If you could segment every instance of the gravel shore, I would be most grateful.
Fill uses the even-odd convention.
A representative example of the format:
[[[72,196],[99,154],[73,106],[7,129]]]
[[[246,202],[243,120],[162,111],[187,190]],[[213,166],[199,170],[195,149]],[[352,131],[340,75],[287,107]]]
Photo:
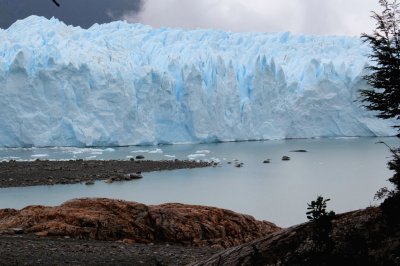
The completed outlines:
[[[125,177],[131,173],[145,172],[191,168],[206,167],[212,165],[207,162],[181,161],[179,160],[154,161],[146,160],[131,160],[127,161],[117,160],[92,160],[88,161],[84,160],[54,161],[43,160],[29,161],[16,161],[12,160],[7,162],[0,162],[0,187],[12,187],[59,184],[90,183],[97,180],[127,180]]]
[[[209,247],[193,247],[173,245],[163,245],[129,244],[120,242],[106,241],[91,241],[59,238],[39,237],[32,235],[16,235],[12,236],[0,236],[0,265],[106,265],[176,265],[185,265],[206,259],[221,250]]]

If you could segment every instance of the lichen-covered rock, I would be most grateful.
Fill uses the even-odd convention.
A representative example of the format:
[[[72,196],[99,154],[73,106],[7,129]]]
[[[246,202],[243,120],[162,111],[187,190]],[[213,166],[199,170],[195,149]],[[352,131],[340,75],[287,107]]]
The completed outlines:
[[[253,217],[236,213],[232,211],[211,207],[207,207],[188,205],[174,203],[172,204],[164,204],[150,207],[150,214],[153,221],[155,229],[158,234],[157,239],[167,241],[175,238],[175,242],[199,246],[216,244],[225,247],[229,247],[251,241],[257,238],[280,230],[276,225],[265,221],[256,221]]]
[[[25,233],[32,233],[49,236],[69,236],[74,238],[104,240],[123,240],[129,239],[135,242],[146,243],[173,243],[196,246],[215,245],[226,248],[245,243],[280,230],[277,226],[269,222],[256,220],[251,216],[239,214],[232,211],[217,208],[173,203],[152,206],[148,206],[140,203],[117,200],[84,198],[68,201],[57,207],[29,206],[19,211],[10,209],[0,210],[0,232],[7,232],[12,228],[22,228]]]

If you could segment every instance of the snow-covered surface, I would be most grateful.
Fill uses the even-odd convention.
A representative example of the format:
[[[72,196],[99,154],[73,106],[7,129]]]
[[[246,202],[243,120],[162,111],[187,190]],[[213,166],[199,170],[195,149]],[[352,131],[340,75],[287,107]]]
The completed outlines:
[[[27,146],[58,146],[123,145],[202,142],[292,138],[394,135],[390,122],[376,119],[373,114],[361,108],[358,99],[358,90],[367,86],[362,79],[369,49],[356,38],[329,36],[305,36],[286,33],[233,33],[209,30],[154,29],[144,25],[119,22],[93,26],[87,30],[66,25],[55,19],[48,20],[41,17],[31,16],[0,32],[0,146],[14,147]]]

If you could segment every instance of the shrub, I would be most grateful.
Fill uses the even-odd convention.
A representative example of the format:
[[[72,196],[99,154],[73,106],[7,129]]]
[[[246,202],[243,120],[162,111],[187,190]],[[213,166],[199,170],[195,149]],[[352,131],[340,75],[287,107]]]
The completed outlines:
[[[314,223],[313,230],[313,240],[315,245],[317,249],[324,250],[329,250],[332,243],[331,242],[330,235],[332,231],[332,221],[335,215],[334,211],[326,212],[327,203],[331,199],[325,199],[321,196],[318,196],[316,200],[311,202],[308,206],[308,210],[306,213],[307,217],[310,221]]]

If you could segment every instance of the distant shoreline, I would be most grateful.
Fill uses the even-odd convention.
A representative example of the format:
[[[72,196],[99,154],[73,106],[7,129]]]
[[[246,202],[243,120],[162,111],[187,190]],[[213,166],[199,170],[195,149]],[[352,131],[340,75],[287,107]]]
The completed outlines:
[[[14,161],[0,162],[0,188],[11,187],[19,187],[43,185],[68,184],[73,184],[80,183],[89,185],[99,180],[108,180],[108,182],[121,181],[134,179],[138,177],[131,178],[129,175],[133,173],[149,172],[156,171],[207,167],[212,165],[208,162],[199,162],[184,160],[165,160],[161,161],[141,160],[78,160],[59,161],[39,160],[32,161]]]

